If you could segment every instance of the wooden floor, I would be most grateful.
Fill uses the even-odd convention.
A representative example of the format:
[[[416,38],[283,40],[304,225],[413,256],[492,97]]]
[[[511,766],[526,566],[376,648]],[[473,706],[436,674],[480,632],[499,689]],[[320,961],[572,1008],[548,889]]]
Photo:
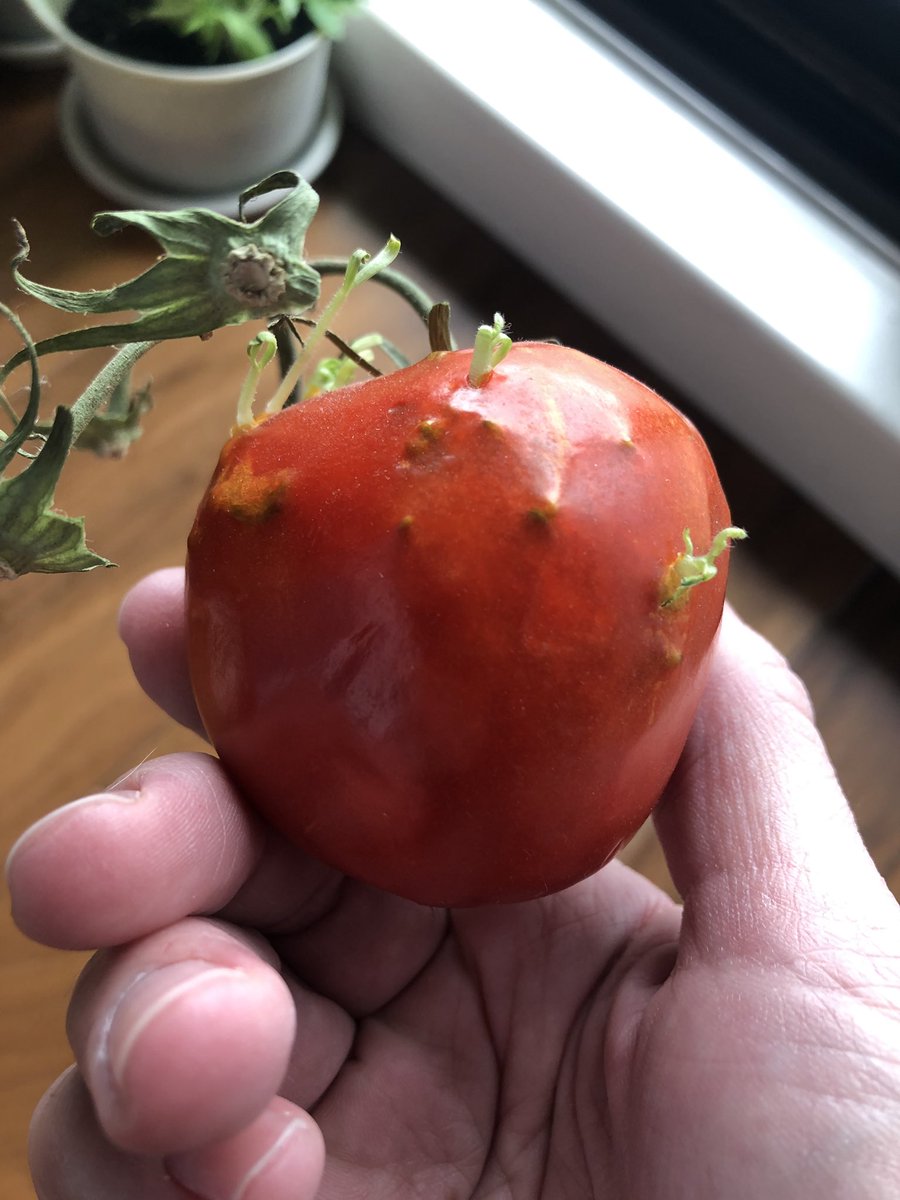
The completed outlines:
[[[393,230],[404,242],[402,266],[436,297],[450,299],[459,335],[502,310],[518,338],[555,336],[642,376],[692,414],[711,444],[737,521],[753,535],[734,556],[730,596],[736,608],[789,656],[811,690],[819,721],[871,853],[900,897],[900,584],[795,493],[600,330],[436,195],[355,132],[348,131],[336,160],[317,184],[323,202],[308,245],[310,255],[347,254],[359,245],[376,251]],[[124,464],[80,458],[69,466],[57,500],[66,511],[85,515],[93,548],[120,563],[119,570],[0,583],[2,799],[0,841],[6,848],[28,823],[66,800],[105,787],[139,759],[196,743],[161,716],[134,686],[114,629],[117,607],[127,587],[150,569],[182,561],[186,530],[234,411],[246,334],[232,330],[209,341],[161,348],[147,359],[157,402],[144,437]],[[94,211],[116,206],[77,177],[62,152],[56,132],[57,75],[10,73],[0,94],[0,256],[5,262],[15,250],[8,217],[23,221],[32,240],[31,276],[65,287],[101,287],[148,267],[155,249],[136,235],[99,240],[88,229]],[[32,1198],[23,1152],[29,1112],[44,1088],[69,1060],[62,1027],[66,996],[84,957],[53,952],[28,944],[4,917],[0,937],[0,1196],[7,1200]],[[425,349],[417,320],[377,287],[357,307],[359,331],[377,327],[413,354]],[[46,360],[47,400],[70,402],[87,376],[84,366],[61,356]],[[0,277],[0,299],[13,303],[35,336],[59,330],[61,318],[20,297]],[[626,851],[629,860],[668,888],[664,865],[649,827]],[[11,333],[1,330],[0,359],[16,347]]]

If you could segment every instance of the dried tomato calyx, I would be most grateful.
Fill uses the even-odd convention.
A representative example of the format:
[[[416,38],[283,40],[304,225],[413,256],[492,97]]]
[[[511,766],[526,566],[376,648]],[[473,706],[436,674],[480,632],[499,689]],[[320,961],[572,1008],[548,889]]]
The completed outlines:
[[[235,219],[199,208],[162,213],[153,211],[103,212],[93,217],[92,230],[105,237],[129,227],[139,228],[160,243],[163,253],[144,273],[111,288],[82,292],[46,286],[28,278],[21,269],[29,254],[28,238],[18,226],[19,251],[13,261],[13,274],[18,287],[41,302],[61,310],[83,315],[134,314],[129,319],[70,330],[37,343],[37,354],[206,335],[216,329],[290,311],[306,311],[319,300],[321,276],[303,257],[305,235],[318,207],[318,196],[304,180],[290,172],[279,172],[242,193],[239,203],[242,213],[245,203],[278,189],[289,191],[254,221]],[[13,368],[26,360],[21,352],[0,369],[0,382]]]
[[[718,571],[716,560],[730,545],[732,541],[744,539],[748,536],[744,529],[731,526],[717,532],[708,551],[701,555],[696,554],[689,529],[683,530],[684,551],[675,560],[667,570],[663,581],[661,605],[665,607],[677,607],[685,600],[693,587],[713,579]]]
[[[231,296],[252,308],[260,308],[269,311],[284,297],[286,288],[286,265],[274,255],[257,247],[253,242],[229,251],[222,276],[225,288]]]

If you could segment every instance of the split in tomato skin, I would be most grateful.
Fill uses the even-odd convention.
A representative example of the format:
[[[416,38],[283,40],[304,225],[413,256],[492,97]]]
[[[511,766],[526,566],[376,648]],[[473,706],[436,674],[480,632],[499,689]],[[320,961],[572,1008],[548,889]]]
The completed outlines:
[[[443,906],[520,901],[559,890],[595,872],[638,829],[657,801],[680,755],[698,704],[724,601],[728,553],[714,578],[667,605],[666,581],[688,528],[696,546],[706,546],[731,519],[710,455],[695,426],[655,393],[612,367],[558,344],[518,343],[482,387],[467,383],[471,351],[439,352],[406,369],[307,400],[235,435],[226,445],[189,537],[186,600],[192,681],[209,739],[250,801],[295,844],[351,876],[421,903]]]

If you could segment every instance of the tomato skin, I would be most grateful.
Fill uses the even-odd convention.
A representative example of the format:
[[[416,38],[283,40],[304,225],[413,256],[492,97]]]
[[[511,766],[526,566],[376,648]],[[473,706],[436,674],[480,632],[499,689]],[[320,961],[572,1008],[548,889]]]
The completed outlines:
[[[200,712],[217,753],[252,803],[296,844],[351,876],[422,903],[444,906],[523,900],[562,889],[602,866],[647,818],[675,766],[695,714],[724,601],[728,554],[719,559],[719,573],[672,607],[660,604],[666,572],[682,550],[685,527],[702,550],[731,518],[707,447],[690,421],[636,380],[577,351],[549,344],[518,343],[482,388],[467,385],[470,350],[439,353],[398,372],[307,400],[237,435],[225,446],[188,541],[187,610],[191,674]]]

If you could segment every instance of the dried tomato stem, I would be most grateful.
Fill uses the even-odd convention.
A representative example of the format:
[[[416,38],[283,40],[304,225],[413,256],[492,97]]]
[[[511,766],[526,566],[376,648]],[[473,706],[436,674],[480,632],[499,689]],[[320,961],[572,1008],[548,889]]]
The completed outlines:
[[[429,338],[429,345],[432,352],[442,352],[454,350],[454,344],[450,328],[450,306],[447,301],[434,303],[428,314],[427,319]]]

